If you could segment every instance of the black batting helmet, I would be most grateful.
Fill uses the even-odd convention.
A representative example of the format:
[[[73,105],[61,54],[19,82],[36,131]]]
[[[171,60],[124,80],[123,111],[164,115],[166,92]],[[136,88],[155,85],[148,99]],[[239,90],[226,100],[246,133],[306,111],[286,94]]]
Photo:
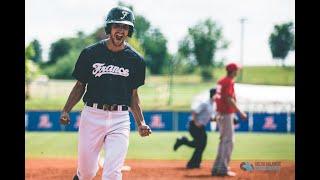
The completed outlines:
[[[126,24],[129,25],[129,31],[128,36],[131,37],[134,31],[134,26],[135,18],[132,11],[129,8],[125,7],[117,6],[119,7],[112,8],[109,12],[106,19],[105,30],[106,34],[110,34],[111,32],[111,24],[116,23]]]

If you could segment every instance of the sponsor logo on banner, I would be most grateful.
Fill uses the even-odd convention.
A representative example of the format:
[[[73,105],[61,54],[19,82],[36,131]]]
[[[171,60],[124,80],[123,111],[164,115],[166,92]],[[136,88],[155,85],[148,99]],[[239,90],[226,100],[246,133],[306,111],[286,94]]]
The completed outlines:
[[[52,124],[49,119],[49,115],[48,114],[44,114],[42,115],[41,115],[39,119],[38,128],[45,128],[47,129],[52,127]]]
[[[162,116],[158,114],[153,115],[151,116],[151,120],[150,127],[155,128],[163,128],[165,125],[163,121],[162,123]]]
[[[263,129],[273,130],[277,128],[277,126],[274,122],[274,120],[273,116],[269,116],[265,117],[264,121],[265,120],[264,126],[263,124]]]

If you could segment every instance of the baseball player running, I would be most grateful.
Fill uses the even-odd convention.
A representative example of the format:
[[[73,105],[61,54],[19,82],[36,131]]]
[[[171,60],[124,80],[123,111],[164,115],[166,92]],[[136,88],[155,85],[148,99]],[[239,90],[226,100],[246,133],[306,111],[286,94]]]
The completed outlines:
[[[84,49],[77,60],[73,74],[77,81],[70,94],[61,114],[60,123],[66,125],[70,123],[70,119],[68,114],[71,110],[80,100],[84,93],[83,100],[85,105],[81,113],[78,138],[78,165],[76,174],[73,179],[76,180],[90,180],[94,178],[98,170],[98,162],[100,149],[104,147],[105,153],[102,177],[103,180],[118,180],[122,179],[121,168],[124,162],[128,148],[130,128],[129,107],[133,114],[140,136],[149,136],[152,130],[145,123],[140,104],[138,92],[138,87],[144,84],[145,78],[145,70],[146,66],[143,58],[125,41],[127,37],[131,37],[134,31],[134,23],[135,19],[131,10],[124,7],[115,7],[110,10],[107,16],[105,27],[105,31],[109,38],[100,41]]]
[[[214,103],[214,96],[216,92],[216,88],[212,88],[211,90],[210,88],[210,97],[207,101],[201,102],[198,106],[193,108],[192,113],[192,117],[190,121],[189,122],[189,129],[188,127],[189,132],[193,138],[192,142],[185,136],[180,137],[182,138],[177,138],[177,139],[174,145],[174,151],[176,151],[181,145],[185,145],[192,148],[195,148],[194,152],[191,158],[188,162],[186,166],[187,170],[188,169],[200,168],[201,161],[202,159],[202,155],[207,143],[207,134],[205,128],[206,124],[212,120],[215,114],[213,105]]]
[[[233,124],[236,111],[242,119],[246,119],[247,115],[242,111],[239,108],[236,103],[236,100],[234,88],[234,79],[237,75],[237,73],[240,67],[236,63],[231,63],[226,66],[227,75],[218,81],[217,85],[217,89],[215,99],[217,107],[217,114],[215,118],[219,126],[220,137],[220,141],[216,158],[211,172],[212,176],[235,176],[236,174],[230,170],[229,171],[228,165],[230,161],[231,156],[235,139],[234,136],[234,124]]]

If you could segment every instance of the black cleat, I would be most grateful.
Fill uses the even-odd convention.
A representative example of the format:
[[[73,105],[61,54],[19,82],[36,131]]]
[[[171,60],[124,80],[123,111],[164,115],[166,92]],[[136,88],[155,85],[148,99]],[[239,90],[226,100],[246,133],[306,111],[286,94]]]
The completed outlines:
[[[193,169],[200,168],[200,165],[189,165],[189,164],[185,167],[188,169]]]
[[[181,147],[181,143],[179,139],[177,138],[175,143],[173,149],[175,152],[177,150],[180,145]]]
[[[79,180],[78,176],[76,174],[73,178],[73,180]]]
[[[181,137],[183,138],[177,138],[173,148],[175,152],[183,143],[184,142],[188,139],[185,137]]]

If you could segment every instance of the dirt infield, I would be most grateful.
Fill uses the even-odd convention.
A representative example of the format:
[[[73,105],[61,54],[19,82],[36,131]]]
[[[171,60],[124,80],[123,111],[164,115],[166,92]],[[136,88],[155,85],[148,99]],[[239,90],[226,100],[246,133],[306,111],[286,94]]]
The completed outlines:
[[[199,169],[188,170],[184,168],[187,161],[161,160],[126,160],[125,165],[130,166],[132,170],[123,172],[123,180],[138,180],[142,179],[147,180],[163,180],[167,179],[171,180],[194,179],[225,179],[248,180],[257,180],[255,179],[264,180],[289,180],[295,179],[295,163],[291,161],[281,161],[280,167],[280,171],[261,171],[255,170],[251,172],[245,171],[240,169],[240,163],[244,161],[233,161],[230,165],[232,170],[237,173],[237,177],[213,177],[210,175],[210,171],[213,161],[203,161],[201,168]],[[26,159],[25,165],[26,169],[25,176],[27,180],[71,180],[76,170],[76,165],[77,163],[75,159]],[[102,169],[100,169],[97,174],[96,178],[94,180],[101,180]],[[246,161],[254,164],[254,161]],[[256,162],[262,162],[261,160]]]

